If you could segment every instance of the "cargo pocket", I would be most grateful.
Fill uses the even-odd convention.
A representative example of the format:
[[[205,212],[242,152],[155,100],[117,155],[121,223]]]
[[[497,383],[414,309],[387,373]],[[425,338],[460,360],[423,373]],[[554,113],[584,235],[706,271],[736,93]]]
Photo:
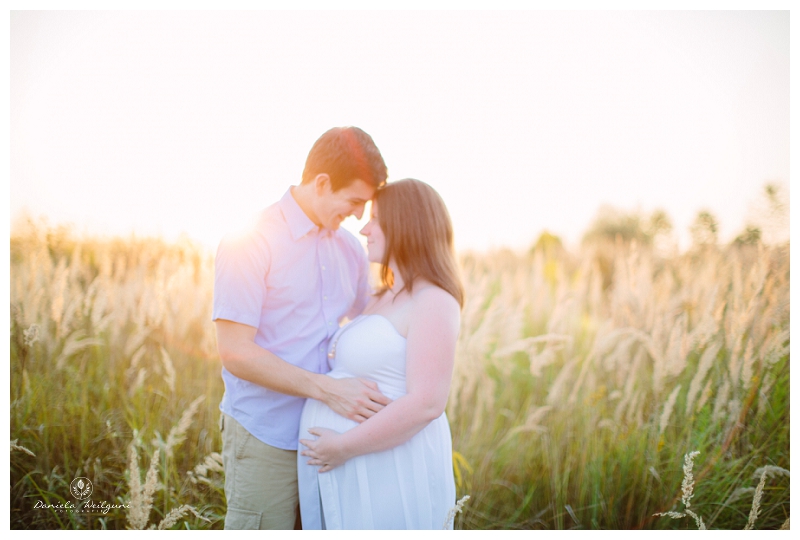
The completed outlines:
[[[260,529],[261,517],[262,512],[257,512],[233,508],[229,506],[227,510],[224,526],[224,530],[256,530]]]

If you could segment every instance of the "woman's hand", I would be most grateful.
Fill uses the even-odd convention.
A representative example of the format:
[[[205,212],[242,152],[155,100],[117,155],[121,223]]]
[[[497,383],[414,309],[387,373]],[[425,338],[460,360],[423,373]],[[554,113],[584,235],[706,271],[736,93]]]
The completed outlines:
[[[300,439],[299,442],[308,448],[300,453],[301,455],[312,458],[307,461],[308,465],[320,466],[319,473],[327,472],[341,465],[348,460],[351,456],[346,455],[341,441],[342,435],[339,433],[330,429],[319,427],[308,428],[310,434],[317,436],[317,440]]]

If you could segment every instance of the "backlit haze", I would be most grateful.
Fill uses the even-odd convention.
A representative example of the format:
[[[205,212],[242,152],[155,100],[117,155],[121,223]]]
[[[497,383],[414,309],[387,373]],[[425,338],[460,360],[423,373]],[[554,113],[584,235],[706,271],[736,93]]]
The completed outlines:
[[[718,217],[722,242],[740,233],[766,181],[789,185],[789,12],[85,12],[11,12],[11,214],[46,215],[51,224],[73,223],[80,232],[175,236],[184,233],[213,249],[223,234],[280,197],[290,184],[298,184],[307,152],[318,136],[332,126],[355,125],[370,133],[383,153],[392,180],[414,177],[434,185],[449,206],[459,249],[526,248],[546,229],[575,245],[604,203],[626,210],[666,210],[682,247],[688,247],[690,225],[699,210],[708,209]],[[361,226],[351,217],[344,226],[356,232]]]

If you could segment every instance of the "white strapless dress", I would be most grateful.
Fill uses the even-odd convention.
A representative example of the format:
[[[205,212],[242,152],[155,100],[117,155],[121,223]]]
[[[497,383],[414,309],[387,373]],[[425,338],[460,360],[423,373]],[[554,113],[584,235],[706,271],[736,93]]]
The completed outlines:
[[[298,485],[303,529],[441,529],[456,497],[452,460],[452,442],[447,416],[443,414],[406,442],[389,450],[355,457],[329,472],[318,473],[318,467],[306,464],[308,457],[298,454]],[[372,314],[359,316],[338,331],[330,342],[337,348],[329,376],[337,378],[362,377],[376,382],[383,394],[394,400],[406,394],[406,340],[384,316]],[[319,401],[307,399],[300,422],[300,438],[315,438],[306,431],[311,427],[325,427],[341,433],[355,427],[358,423],[341,416]]]

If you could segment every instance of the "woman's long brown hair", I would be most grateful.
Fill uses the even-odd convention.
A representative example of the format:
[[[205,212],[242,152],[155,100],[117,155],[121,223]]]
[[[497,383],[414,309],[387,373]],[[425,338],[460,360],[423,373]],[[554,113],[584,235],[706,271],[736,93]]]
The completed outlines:
[[[428,184],[414,179],[403,179],[386,185],[377,191],[375,200],[378,210],[378,221],[385,237],[386,243],[380,275],[385,287],[379,294],[384,293],[395,281],[388,262],[393,259],[404,281],[404,288],[411,294],[415,279],[424,279],[446,291],[454,297],[463,309],[464,293],[454,248],[452,223],[446,207],[440,195]]]

